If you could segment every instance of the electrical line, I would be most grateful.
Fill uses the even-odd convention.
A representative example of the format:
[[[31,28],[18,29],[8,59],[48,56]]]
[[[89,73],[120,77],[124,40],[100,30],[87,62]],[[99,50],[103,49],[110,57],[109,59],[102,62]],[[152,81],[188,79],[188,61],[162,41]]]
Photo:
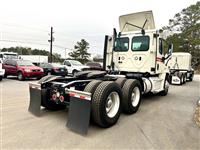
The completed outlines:
[[[28,44],[33,44],[40,45],[49,46],[49,44],[40,43],[36,42],[27,42],[23,41],[9,40],[0,40],[0,41],[5,42],[17,43]],[[68,48],[63,46],[57,45],[53,45],[53,46],[58,48],[67,49],[72,51],[75,49]]]
[[[49,31],[39,28],[33,27],[24,26],[24,25],[15,24],[11,23],[13,24],[3,23],[0,22],[1,25],[8,27],[22,28],[24,29],[31,30],[43,31],[42,32],[48,33]]]
[[[46,44],[34,42],[26,42],[22,41],[10,40],[0,40],[0,41],[5,42],[19,43],[28,44],[26,43],[30,44],[43,45],[49,46],[49,44]]]

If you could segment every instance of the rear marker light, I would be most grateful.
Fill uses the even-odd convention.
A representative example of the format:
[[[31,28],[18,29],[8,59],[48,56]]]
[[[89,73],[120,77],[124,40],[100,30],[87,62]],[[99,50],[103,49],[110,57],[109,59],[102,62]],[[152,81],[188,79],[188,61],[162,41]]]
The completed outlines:
[[[80,96],[80,99],[84,100],[85,98],[85,96]]]
[[[64,97],[61,95],[59,98],[59,99],[62,103],[64,101]]]
[[[73,93],[69,93],[70,98],[71,97],[74,97],[76,95]]]
[[[57,94],[53,94],[52,97],[52,98],[55,102],[57,97],[56,95]]]

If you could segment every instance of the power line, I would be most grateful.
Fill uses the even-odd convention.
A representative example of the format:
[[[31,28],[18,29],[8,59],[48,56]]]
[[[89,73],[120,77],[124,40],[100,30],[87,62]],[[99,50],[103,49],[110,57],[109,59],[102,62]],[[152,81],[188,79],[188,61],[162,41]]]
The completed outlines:
[[[1,25],[8,27],[21,28],[29,30],[35,30],[44,32],[48,33],[48,31],[40,28],[27,26],[16,24],[11,23],[13,24],[3,23],[0,22]]]
[[[27,42],[23,41],[11,40],[1,40],[0,38],[0,41],[5,42],[18,43],[28,44],[26,43],[30,44],[43,45],[48,46],[48,44],[41,43],[33,42]]]

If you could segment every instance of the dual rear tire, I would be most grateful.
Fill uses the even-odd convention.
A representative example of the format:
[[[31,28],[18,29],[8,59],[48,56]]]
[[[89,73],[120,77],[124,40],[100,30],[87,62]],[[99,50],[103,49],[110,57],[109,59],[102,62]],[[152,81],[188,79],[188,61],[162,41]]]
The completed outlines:
[[[96,80],[92,81],[86,86],[84,91],[86,92],[90,92],[92,95],[92,107],[91,111],[92,119],[95,123],[102,127],[109,127],[115,124],[118,120],[120,116],[121,110],[126,113],[130,114],[135,113],[138,109],[140,104],[141,96],[141,86],[139,81],[130,79],[126,80],[124,79],[120,79],[120,82],[106,81],[100,81]]]

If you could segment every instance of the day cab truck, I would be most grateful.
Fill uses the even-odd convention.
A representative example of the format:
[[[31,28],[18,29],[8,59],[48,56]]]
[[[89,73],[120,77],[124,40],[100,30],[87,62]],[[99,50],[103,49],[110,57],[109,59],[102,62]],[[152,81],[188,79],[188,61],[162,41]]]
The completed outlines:
[[[72,77],[65,77],[47,76],[38,81],[38,83],[29,83],[30,93],[30,100],[29,111],[39,117],[41,106],[42,106],[50,110],[60,110],[68,107],[68,119],[67,126],[72,130],[81,134],[86,134],[88,129],[90,119],[99,126],[106,128],[113,126],[119,119],[121,112],[129,114],[133,114],[137,112],[141,103],[141,99],[142,95],[150,92],[159,94],[163,96],[167,95],[169,86],[168,80],[169,72],[165,62],[169,59],[173,48],[172,44],[169,44],[167,54],[164,53],[164,46],[163,33],[155,29],[155,26],[152,11],[147,11],[120,16],[119,18],[120,32],[117,33],[115,28],[112,36],[105,35],[104,52],[104,60],[103,67],[105,71],[83,71],[78,73]]]
[[[173,52],[170,60],[169,58],[168,67],[170,69],[170,73],[169,82],[172,84],[181,85],[186,83],[186,81],[192,81],[193,79],[194,74],[194,70],[192,68],[191,63],[192,57],[190,53],[182,52],[174,52],[174,54]]]

